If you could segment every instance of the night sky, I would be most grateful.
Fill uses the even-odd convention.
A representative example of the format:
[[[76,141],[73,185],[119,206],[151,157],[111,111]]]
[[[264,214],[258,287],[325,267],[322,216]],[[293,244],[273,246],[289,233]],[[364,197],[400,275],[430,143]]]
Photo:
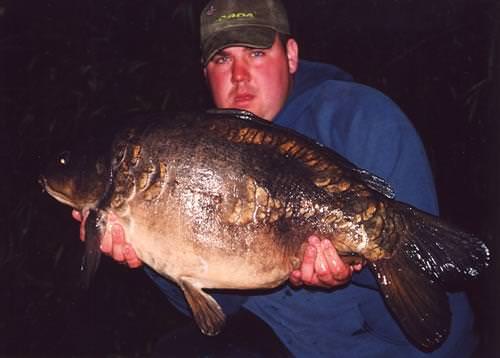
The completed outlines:
[[[136,113],[204,109],[212,106],[200,69],[198,42],[198,15],[205,1],[57,0],[7,0],[0,3],[0,159],[2,183],[0,187],[0,355],[148,355],[157,339],[185,320],[162,297],[157,289],[141,270],[130,270],[104,258],[92,288],[87,291],[78,290],[77,284],[82,246],[78,239],[78,224],[71,218],[70,211],[41,191],[36,179],[47,157],[63,145],[103,130],[112,122]],[[500,223],[500,115],[500,7],[495,1],[469,0],[294,0],[285,2],[302,58],[331,63],[351,73],[357,81],[379,89],[395,101],[409,117],[424,141],[436,181],[442,217],[484,239],[495,253],[498,246]],[[500,348],[498,326],[500,315],[494,303],[500,298],[496,284],[498,267],[494,258],[493,265],[480,281],[471,285],[468,291],[477,314],[477,328],[481,343],[477,356],[492,354]]]

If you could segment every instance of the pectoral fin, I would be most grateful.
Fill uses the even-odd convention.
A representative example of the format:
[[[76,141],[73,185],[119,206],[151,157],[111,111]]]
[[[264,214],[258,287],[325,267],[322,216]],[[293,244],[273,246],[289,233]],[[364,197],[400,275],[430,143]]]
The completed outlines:
[[[87,289],[98,268],[100,261],[101,253],[100,249],[101,239],[104,235],[106,224],[106,216],[102,211],[95,209],[90,209],[87,217],[85,221],[85,251],[82,259],[81,266],[82,280],[81,284],[83,288]]]
[[[191,308],[195,320],[203,334],[211,336],[216,335],[221,331],[225,321],[225,316],[219,304],[208,294],[202,291],[200,284],[190,277],[181,277],[178,282],[185,295],[187,301]]]

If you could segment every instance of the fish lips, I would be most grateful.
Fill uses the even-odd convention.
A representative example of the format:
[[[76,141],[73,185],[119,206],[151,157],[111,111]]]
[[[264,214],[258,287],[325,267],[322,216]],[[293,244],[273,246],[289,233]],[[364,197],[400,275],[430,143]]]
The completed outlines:
[[[47,193],[58,201],[64,204],[74,207],[74,205],[72,201],[65,195],[63,193],[52,188],[48,180],[44,175],[40,175],[38,181],[38,182],[42,187],[42,192],[47,192]]]

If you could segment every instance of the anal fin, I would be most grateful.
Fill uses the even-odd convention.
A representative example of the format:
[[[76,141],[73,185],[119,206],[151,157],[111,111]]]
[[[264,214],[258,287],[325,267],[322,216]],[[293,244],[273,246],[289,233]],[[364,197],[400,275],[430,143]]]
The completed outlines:
[[[398,253],[390,259],[373,262],[370,266],[378,281],[384,300],[405,334],[419,349],[427,352],[434,351],[445,341],[449,333],[451,322],[451,314],[447,295],[445,290],[436,282],[418,268],[403,254]]]
[[[211,336],[216,335],[220,332],[225,322],[225,316],[221,308],[213,297],[203,291],[199,284],[193,279],[189,277],[181,277],[178,282],[192,311],[195,320],[203,334]]]

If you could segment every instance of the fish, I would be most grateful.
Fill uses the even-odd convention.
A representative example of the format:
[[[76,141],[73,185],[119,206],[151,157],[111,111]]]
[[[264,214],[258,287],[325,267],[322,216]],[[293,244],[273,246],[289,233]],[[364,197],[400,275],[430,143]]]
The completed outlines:
[[[461,289],[485,270],[490,261],[490,252],[483,241],[448,224],[436,217],[395,199],[393,190],[384,180],[356,166],[334,151],[296,132],[260,118],[249,112],[229,109],[217,109],[204,112],[190,112],[150,114],[105,135],[99,140],[87,140],[81,148],[62,152],[50,160],[39,181],[50,196],[76,210],[89,213],[85,225],[85,253],[82,260],[83,283],[88,286],[99,265],[100,239],[107,228],[109,214],[113,213],[124,228],[126,240],[145,264],[180,287],[200,329],[205,335],[216,335],[224,327],[225,315],[207,289],[271,289],[286,283],[292,270],[300,267],[305,239],[312,234],[330,240],[344,262],[349,264],[362,263],[376,278],[382,297],[408,339],[421,351],[433,351],[441,345],[449,334],[451,317],[447,291]]]

